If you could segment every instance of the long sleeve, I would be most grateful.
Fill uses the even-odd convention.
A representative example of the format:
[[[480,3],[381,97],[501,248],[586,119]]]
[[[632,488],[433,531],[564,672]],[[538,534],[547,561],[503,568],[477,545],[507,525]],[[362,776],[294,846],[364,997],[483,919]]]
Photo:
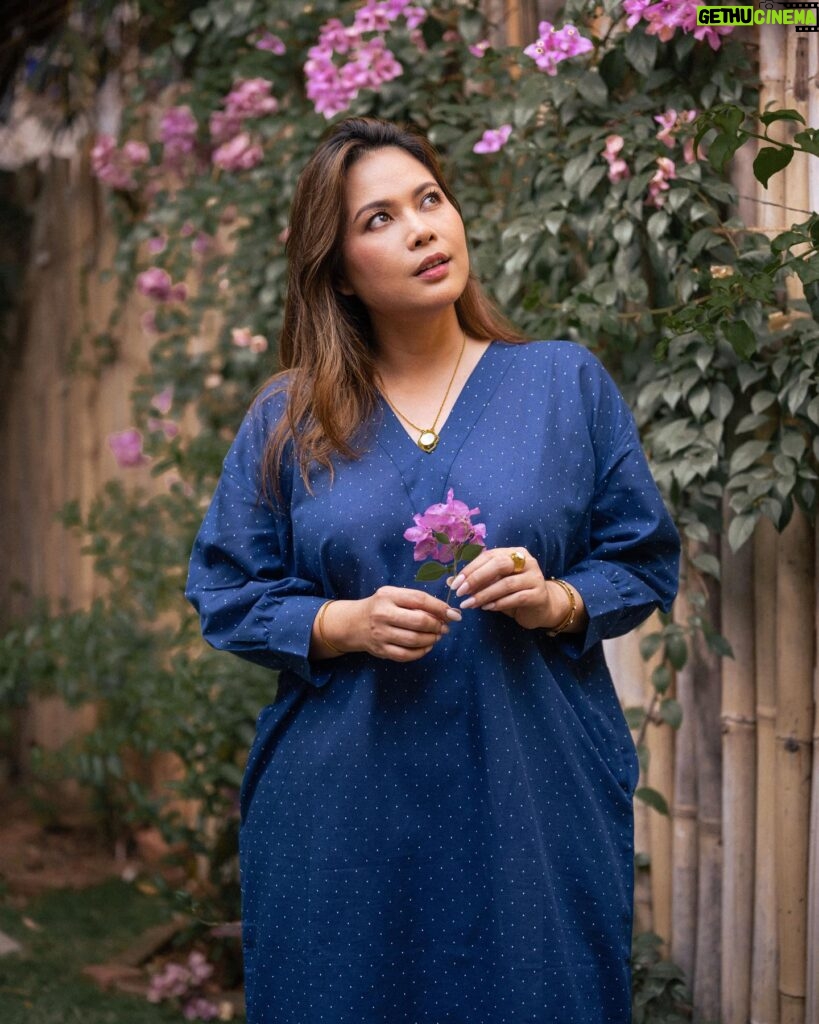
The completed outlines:
[[[294,563],[292,532],[286,496],[281,508],[274,509],[261,493],[261,462],[270,419],[281,402],[263,395],[249,411],[225,460],[220,480],[193,546],[186,595],[200,614],[203,636],[214,648],[231,652],[269,668],[287,670],[318,686],[329,678],[329,671],[310,663],[308,656],[313,621],[325,599],[316,581],[298,577]],[[286,472],[282,482],[290,483]]]
[[[590,620],[585,634],[566,638],[566,652],[580,657],[601,640],[627,633],[658,607],[667,613],[677,593],[680,545],[679,536],[652,477],[631,412],[608,374],[595,358],[584,367],[581,386],[589,414],[589,425],[595,456],[594,498],[589,512],[587,550],[569,566],[562,576],[581,593]]]

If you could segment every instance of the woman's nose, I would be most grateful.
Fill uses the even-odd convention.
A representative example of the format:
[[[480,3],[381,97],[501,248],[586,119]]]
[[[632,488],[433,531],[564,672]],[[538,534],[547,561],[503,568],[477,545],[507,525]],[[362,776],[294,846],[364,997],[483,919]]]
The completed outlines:
[[[427,225],[420,224],[413,227],[411,231],[410,238],[411,248],[417,248],[428,243],[435,238],[435,232]]]

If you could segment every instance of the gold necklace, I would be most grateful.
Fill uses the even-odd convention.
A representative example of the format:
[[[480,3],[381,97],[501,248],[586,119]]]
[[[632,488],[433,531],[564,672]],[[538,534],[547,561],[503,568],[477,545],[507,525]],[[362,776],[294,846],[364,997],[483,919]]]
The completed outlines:
[[[465,350],[466,340],[465,332],[462,332],[463,340],[460,352],[441,403],[431,426],[425,429],[412,422],[408,417],[399,411],[387,396],[383,387],[383,383],[379,377],[383,397],[393,412],[415,430],[419,431],[419,436],[416,443],[419,448],[426,453],[430,453],[435,450],[441,437],[435,428],[445,405]]]

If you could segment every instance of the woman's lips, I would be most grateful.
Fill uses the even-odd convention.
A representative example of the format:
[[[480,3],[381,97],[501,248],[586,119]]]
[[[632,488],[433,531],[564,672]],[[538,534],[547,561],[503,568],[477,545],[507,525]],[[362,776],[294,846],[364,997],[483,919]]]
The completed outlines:
[[[424,261],[414,275],[425,280],[437,280],[447,275],[450,259],[442,254],[437,254]]]

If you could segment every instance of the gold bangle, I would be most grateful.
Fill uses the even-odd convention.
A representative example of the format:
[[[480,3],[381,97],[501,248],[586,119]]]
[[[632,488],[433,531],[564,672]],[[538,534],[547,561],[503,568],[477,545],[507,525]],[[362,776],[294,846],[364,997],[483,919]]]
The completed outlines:
[[[547,635],[551,637],[555,637],[570,627],[574,621],[577,609],[577,601],[573,589],[563,580],[555,578],[549,580],[559,585],[567,595],[570,605],[568,612],[561,622],[555,627],[547,631]]]
[[[337,599],[330,599],[323,604],[319,610],[316,621],[316,628],[319,639],[324,646],[334,652],[340,655],[345,653],[328,639],[324,633],[323,624],[324,615],[327,609]]]

